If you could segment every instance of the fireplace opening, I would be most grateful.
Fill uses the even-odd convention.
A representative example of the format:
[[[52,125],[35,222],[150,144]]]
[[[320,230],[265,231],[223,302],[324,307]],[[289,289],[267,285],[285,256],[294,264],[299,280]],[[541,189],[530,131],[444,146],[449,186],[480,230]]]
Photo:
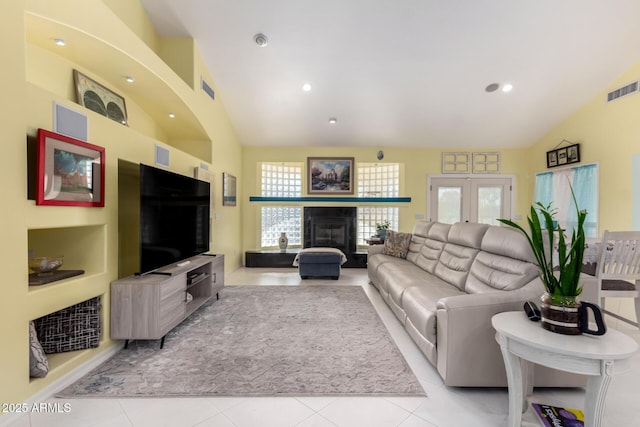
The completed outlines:
[[[312,246],[337,247],[343,247],[347,246],[347,228],[345,224],[335,224],[323,222],[314,224],[312,232]]]
[[[348,256],[352,253],[356,253],[356,221],[357,211],[355,207],[304,207],[304,248],[317,247],[331,247],[339,249]]]

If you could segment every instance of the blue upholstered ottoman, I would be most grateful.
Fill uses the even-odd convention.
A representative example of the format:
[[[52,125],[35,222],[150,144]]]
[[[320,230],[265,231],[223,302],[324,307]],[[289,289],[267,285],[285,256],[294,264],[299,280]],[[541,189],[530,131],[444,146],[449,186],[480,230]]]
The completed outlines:
[[[339,278],[341,266],[346,260],[345,255],[337,249],[333,251],[328,248],[317,248],[319,251],[314,251],[315,248],[308,248],[299,253],[294,261],[294,266],[297,265],[299,269],[299,273],[302,279],[306,279],[310,277],[329,277],[335,280]]]

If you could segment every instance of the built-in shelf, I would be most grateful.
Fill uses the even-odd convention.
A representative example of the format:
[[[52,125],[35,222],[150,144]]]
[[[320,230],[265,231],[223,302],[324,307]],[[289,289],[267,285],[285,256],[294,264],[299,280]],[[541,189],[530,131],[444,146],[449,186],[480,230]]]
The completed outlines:
[[[64,256],[62,270],[83,270],[84,274],[41,285],[29,286],[29,291],[37,291],[72,282],[85,282],[86,278],[106,273],[105,256],[105,225],[93,225],[69,227],[59,227],[28,229],[28,248],[36,256]]]
[[[275,197],[253,196],[249,196],[249,202],[327,202],[350,203],[411,203],[411,197],[390,197],[386,198],[382,197],[342,197],[320,196],[290,197]]]
[[[118,33],[112,28],[119,28],[125,32],[130,30],[114,18],[111,13],[105,13],[98,22],[83,17],[95,15],[94,4],[76,3],[74,12],[52,9],[43,4],[46,14],[37,7],[25,14],[26,40],[28,44],[44,49],[69,61],[91,77],[125,98],[125,101],[134,101],[163,132],[150,134],[147,128],[137,129],[161,141],[207,161],[211,158],[211,140],[197,112],[190,106],[197,101],[194,89],[187,84],[142,41],[135,41],[116,49]],[[37,86],[47,87],[46,71],[31,68],[26,79]],[[59,37],[67,43],[64,49],[52,42]],[[126,82],[124,76],[135,76],[134,84]],[[136,120],[130,120],[130,126],[136,129]],[[28,59],[36,52],[31,50]],[[169,119],[169,113],[173,113],[174,117]],[[71,72],[66,80],[71,81]],[[56,17],[47,17],[51,13]],[[94,114],[87,109],[87,114]]]

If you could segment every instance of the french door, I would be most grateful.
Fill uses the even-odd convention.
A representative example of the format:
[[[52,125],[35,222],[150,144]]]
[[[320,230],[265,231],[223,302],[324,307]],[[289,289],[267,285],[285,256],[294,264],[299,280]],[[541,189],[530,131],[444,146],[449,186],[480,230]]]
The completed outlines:
[[[497,177],[475,176],[456,177],[438,176],[428,177],[428,203],[427,212],[430,220],[446,223],[465,222],[481,223],[495,225],[499,224],[496,218],[511,218],[511,207],[512,177],[502,175]]]

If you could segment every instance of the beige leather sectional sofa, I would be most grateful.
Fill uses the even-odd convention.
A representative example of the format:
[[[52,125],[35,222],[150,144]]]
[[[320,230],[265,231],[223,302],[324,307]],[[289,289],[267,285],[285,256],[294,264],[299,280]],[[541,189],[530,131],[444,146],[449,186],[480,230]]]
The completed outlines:
[[[384,254],[384,245],[370,246],[368,261],[368,277],[426,357],[437,369],[447,386],[502,387],[507,385],[505,370],[501,353],[491,323],[491,316],[500,312],[522,310],[524,300],[538,300],[544,291],[533,254],[525,237],[519,232],[506,227],[467,223],[448,224],[420,221],[414,227],[406,259]],[[534,386],[582,386],[586,383],[583,377],[536,366]]]

